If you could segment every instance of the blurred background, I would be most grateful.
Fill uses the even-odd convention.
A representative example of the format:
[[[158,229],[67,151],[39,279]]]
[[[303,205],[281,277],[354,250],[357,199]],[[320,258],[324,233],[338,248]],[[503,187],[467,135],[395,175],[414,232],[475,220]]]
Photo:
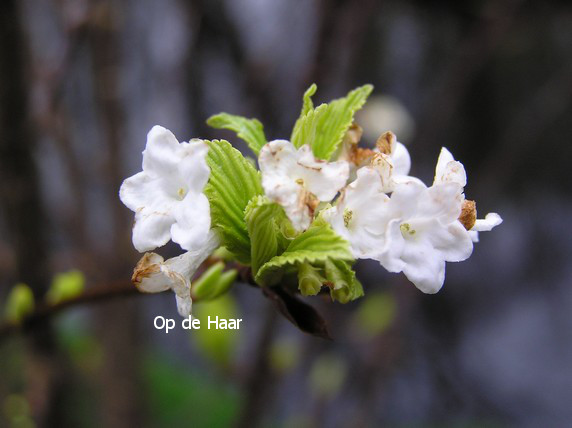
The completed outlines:
[[[356,120],[365,129],[364,142],[371,144],[384,130],[392,129],[412,153],[412,173],[430,182],[441,145],[449,148],[468,170],[467,198],[476,200],[481,217],[492,210],[501,214],[505,222],[491,233],[484,233],[468,262],[448,265],[444,289],[436,295],[423,295],[401,275],[387,274],[377,263],[359,262],[357,268],[367,296],[345,306],[317,298],[305,299],[324,315],[334,340],[329,342],[303,334],[279,316],[258,290],[238,283],[224,299],[194,306],[199,319],[211,313],[244,319],[240,332],[174,330],[167,334],[152,327],[155,315],[178,319],[172,294],[124,297],[70,309],[38,322],[24,334],[0,334],[0,427],[145,427],[278,426],[282,427],[569,426],[572,416],[572,246],[571,218],[572,100],[572,3],[564,1],[491,0],[487,1],[169,0],[2,0],[0,12],[0,310],[17,282],[27,284],[38,299],[63,280],[92,291],[128,282],[138,256],[130,241],[132,213],[121,205],[117,194],[121,181],[139,170],[147,131],[156,123],[171,129],[181,141],[193,137],[226,138],[242,150],[244,145],[230,132],[208,129],[204,120],[220,111],[260,118],[269,139],[287,138],[300,110],[302,93],[313,81],[318,84],[317,102],[329,101],[364,83],[373,83],[376,90]],[[168,246],[161,254],[176,255],[177,248]]]

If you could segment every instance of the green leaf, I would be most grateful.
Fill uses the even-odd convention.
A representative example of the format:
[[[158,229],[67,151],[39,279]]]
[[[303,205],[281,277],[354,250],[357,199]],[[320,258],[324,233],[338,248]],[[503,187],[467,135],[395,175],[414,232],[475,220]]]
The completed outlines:
[[[302,295],[307,296],[317,295],[320,291],[323,285],[326,280],[320,273],[320,269],[314,267],[308,263],[302,263],[299,267],[298,273],[298,277],[299,289]]]
[[[257,283],[264,286],[275,284],[280,280],[283,273],[297,271],[297,267],[301,264],[306,262],[314,265],[322,263],[331,258],[337,260],[354,261],[347,241],[333,231],[330,225],[322,219],[318,217],[313,223],[310,228],[293,239],[282,254],[271,259],[260,268],[255,278]]]
[[[304,124],[304,118],[314,107],[311,97],[314,95],[317,89],[317,85],[314,83],[307,89],[303,96],[303,104],[300,116],[296,122],[293,131],[293,135],[299,132],[299,128]]]
[[[192,294],[193,300],[196,299],[202,301],[208,299],[212,289],[215,285],[219,279],[225,266],[224,262],[217,262],[212,265],[205,270],[200,277],[193,281],[191,285],[192,287]]]
[[[326,279],[330,284],[330,293],[333,300],[337,300],[341,303],[347,303],[358,298],[363,296],[363,289],[361,284],[357,279],[355,273],[351,267],[350,264],[342,260],[327,260],[325,263],[325,273]]]
[[[291,138],[292,142],[296,148],[308,143],[311,147],[315,156],[320,159],[329,160],[340,144],[353,121],[354,113],[363,106],[373,89],[373,85],[365,85],[349,92],[347,96],[333,101],[328,104],[323,104],[314,109],[310,98],[315,92],[316,88],[313,84],[305,93],[301,116],[296,123]]]
[[[218,129],[227,129],[236,132],[238,137],[245,141],[253,152],[257,155],[262,147],[268,142],[265,136],[262,123],[254,118],[250,119],[243,117],[226,113],[221,113],[212,116],[207,120],[207,124],[212,127]]]
[[[55,275],[49,290],[46,294],[47,303],[54,304],[77,297],[83,292],[85,285],[85,278],[82,272],[78,270],[70,270],[72,271],[62,273]]]
[[[270,259],[278,254],[279,246],[279,236],[280,232],[276,221],[281,222],[285,215],[281,206],[272,202],[263,196],[257,196],[250,201],[246,208],[245,215],[247,227],[251,242],[251,263],[254,276],[260,267]]]
[[[19,283],[13,287],[8,296],[5,308],[5,316],[8,321],[18,323],[26,316],[33,312],[35,306],[33,293],[29,286],[23,283]]]
[[[238,273],[234,268],[223,273],[225,265],[223,262],[217,262],[211,266],[196,280],[192,284],[192,291],[193,299],[203,302],[215,299],[228,291],[236,279]]]
[[[226,140],[214,140],[208,143],[209,149],[207,162],[211,170],[209,181],[205,187],[205,193],[210,203],[212,227],[219,232],[223,246],[240,262],[249,265],[251,256],[250,241],[244,216],[245,209],[249,201],[254,197],[263,193],[259,173],[242,155],[239,151],[235,149]]]

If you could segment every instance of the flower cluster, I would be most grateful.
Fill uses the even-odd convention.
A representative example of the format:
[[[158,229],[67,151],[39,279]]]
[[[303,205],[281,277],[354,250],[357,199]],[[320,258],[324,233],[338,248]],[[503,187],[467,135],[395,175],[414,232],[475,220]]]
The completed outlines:
[[[463,261],[469,257],[481,231],[489,231],[503,220],[493,212],[482,219],[476,219],[476,203],[465,198],[466,175],[464,167],[445,147],[441,149],[431,187],[410,174],[411,161],[407,148],[389,131],[377,139],[375,149],[360,148],[361,128],[354,122],[353,115],[364,103],[371,90],[369,85],[354,90],[346,97],[314,108],[311,98],[316,89],[314,84],[304,95],[304,105],[290,140],[267,141],[259,121],[226,114],[215,115],[207,122],[214,127],[234,130],[258,156],[259,174],[251,163],[225,141],[193,140],[181,143],[165,128],[155,126],[148,134],[141,172],[125,180],[120,190],[121,201],[136,214],[132,244],[142,253],[164,245],[170,240],[179,244],[186,253],[166,261],[156,253],[147,253],[136,266],[133,281],[142,292],[158,292],[170,289],[175,292],[180,315],[187,316],[191,310],[191,278],[202,262],[218,247],[224,247],[229,257],[252,268],[254,280],[261,286],[273,285],[285,275],[298,274],[301,294],[317,294],[322,286],[329,287],[333,299],[346,302],[364,294],[350,266],[355,259],[374,259],[390,272],[401,272],[424,293],[435,293],[442,287],[445,277],[445,263]]]

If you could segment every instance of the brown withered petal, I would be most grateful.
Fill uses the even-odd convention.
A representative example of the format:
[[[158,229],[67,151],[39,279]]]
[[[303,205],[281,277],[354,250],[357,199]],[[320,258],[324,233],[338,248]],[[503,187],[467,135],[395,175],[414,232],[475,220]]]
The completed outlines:
[[[362,148],[355,146],[353,146],[350,152],[350,157],[349,161],[355,165],[360,166],[365,164],[369,162],[373,157],[375,153],[370,149],[366,148]]]
[[[475,201],[469,200],[464,200],[462,207],[461,213],[459,217],[459,220],[466,230],[470,230],[474,226],[476,219],[477,214],[476,209],[476,205]]]
[[[390,131],[384,133],[377,139],[376,144],[377,147],[380,152],[385,154],[390,155],[392,151],[392,149],[395,145],[396,137],[394,133]]]
[[[164,259],[156,253],[145,253],[143,257],[139,260],[135,268],[131,279],[134,285],[138,287],[144,279],[149,277],[153,274],[160,272],[160,264]]]

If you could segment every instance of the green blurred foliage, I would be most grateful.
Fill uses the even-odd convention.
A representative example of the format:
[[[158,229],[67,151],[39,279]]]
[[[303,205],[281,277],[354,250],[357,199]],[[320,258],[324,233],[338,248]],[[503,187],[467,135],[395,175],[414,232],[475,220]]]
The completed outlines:
[[[361,337],[370,338],[383,333],[386,329],[390,327],[394,320],[397,314],[397,304],[393,295],[389,293],[380,292],[375,294],[369,294],[367,298],[363,300],[361,304],[355,313],[352,324],[354,329]]]
[[[101,344],[92,333],[86,323],[74,313],[68,313],[58,319],[56,323],[58,345],[67,355],[76,368],[81,372],[88,375],[95,375],[101,367],[103,363],[103,349]]]
[[[299,363],[301,350],[298,342],[292,339],[284,338],[279,338],[272,345],[269,352],[269,358],[271,367],[277,372],[283,374],[291,371],[295,369]]]
[[[49,290],[46,295],[46,301],[51,304],[56,304],[76,297],[83,292],[85,285],[85,278],[82,272],[78,270],[70,270],[70,271],[57,274],[53,279]]]
[[[237,390],[230,389],[227,382],[211,378],[201,373],[191,372],[185,367],[178,366],[158,356],[151,356],[144,359],[143,370],[148,406],[147,410],[149,417],[148,427],[192,427],[196,428],[207,427],[224,427],[231,426],[240,408],[240,398]]]
[[[315,361],[311,368],[308,380],[310,389],[316,397],[327,398],[331,398],[337,395],[340,391],[346,379],[348,370],[347,363],[340,357],[334,354],[326,354],[318,357]]]
[[[194,342],[196,347],[208,360],[212,360],[221,365],[226,367],[230,364],[240,337],[240,330],[220,329],[208,328],[208,323],[209,315],[213,321],[217,316],[221,319],[233,319],[240,318],[239,308],[234,298],[231,294],[226,294],[214,300],[199,303],[192,308],[194,312],[193,316],[200,320],[200,329],[190,330],[190,334]]]
[[[13,287],[8,296],[5,307],[5,318],[9,321],[19,323],[27,315],[33,312],[35,305],[33,292],[25,283],[19,283]]]
[[[0,427],[9,426],[13,426],[21,419],[25,425],[26,404],[17,397],[23,398],[22,394],[25,390],[26,386],[25,371],[25,356],[26,348],[24,338],[16,338],[13,340],[9,340],[0,344],[0,374],[1,378],[0,387]]]
[[[18,394],[10,394],[3,400],[2,407],[3,416],[7,420],[10,427],[13,428],[32,428],[36,426],[32,418],[30,405],[25,396]]]

